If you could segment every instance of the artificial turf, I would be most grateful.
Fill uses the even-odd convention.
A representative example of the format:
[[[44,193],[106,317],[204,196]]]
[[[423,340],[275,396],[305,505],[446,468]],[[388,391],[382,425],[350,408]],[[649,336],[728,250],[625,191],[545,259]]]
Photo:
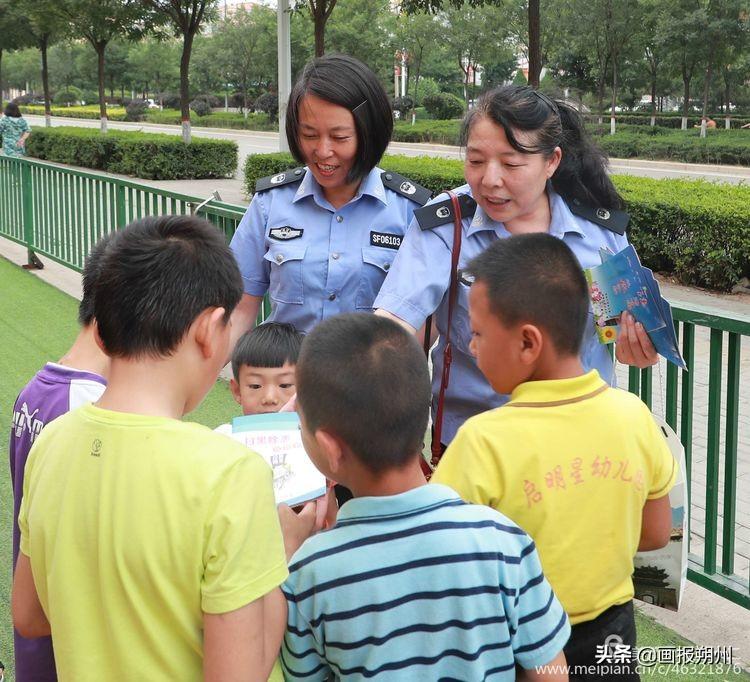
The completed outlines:
[[[6,664],[6,680],[13,680],[13,651],[10,613],[12,496],[6,447],[12,415],[12,406],[18,393],[28,380],[49,360],[56,361],[66,352],[77,334],[77,301],[0,256],[0,440],[6,461],[0,465],[0,660]],[[201,406],[187,418],[212,427],[228,421],[238,412],[226,382],[218,381]],[[684,646],[690,643],[646,616],[637,614],[638,646]],[[750,680],[750,676],[731,674],[712,677],[729,680]],[[653,676],[663,680],[685,680],[685,675],[675,674]]]

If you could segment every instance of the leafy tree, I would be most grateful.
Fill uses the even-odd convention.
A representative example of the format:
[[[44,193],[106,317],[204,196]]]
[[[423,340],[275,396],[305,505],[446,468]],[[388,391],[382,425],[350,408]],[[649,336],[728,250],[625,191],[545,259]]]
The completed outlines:
[[[66,26],[64,21],[57,12],[57,3],[53,0],[18,0],[19,11],[23,13],[27,20],[29,33],[41,54],[41,77],[45,103],[45,126],[51,126],[51,100],[49,83],[48,50],[50,46],[65,35]]]
[[[39,88],[41,84],[41,74],[39,66],[40,60],[38,50],[34,49],[25,49],[9,53],[4,59],[4,70],[6,74],[4,77],[6,84],[9,88],[24,89],[39,92]]]
[[[306,3],[313,21],[314,31],[315,56],[319,57],[323,55],[325,51],[325,35],[326,25],[338,0],[307,0]]]
[[[134,0],[57,0],[56,11],[69,22],[72,34],[83,36],[95,50],[97,57],[98,88],[101,128],[102,133],[107,133],[107,108],[105,96],[105,54],[107,47],[114,38],[122,36],[132,39],[140,38],[144,34],[146,24],[152,23],[156,18],[153,12]]]
[[[446,42],[464,76],[463,83],[464,99],[468,105],[475,97],[477,73],[481,66],[491,60],[497,59],[498,55],[508,55],[510,34],[503,30],[502,10],[493,6],[474,6],[466,5],[460,8],[447,10],[444,15],[444,20],[447,26]]]
[[[683,85],[683,109],[682,128],[687,129],[687,118],[690,112],[690,99],[691,83],[697,67],[702,59],[704,46],[702,32],[706,22],[705,10],[699,6],[699,0],[669,0],[665,5],[665,15],[663,37],[669,54],[668,58],[670,65],[677,67],[681,76]]]
[[[156,11],[159,15],[168,19],[177,35],[182,37],[183,43],[180,64],[180,101],[183,141],[188,144],[191,139],[190,110],[190,89],[189,76],[190,62],[194,40],[201,30],[204,23],[215,16],[217,0],[140,0],[144,5]]]
[[[434,15],[422,12],[413,14],[402,13],[398,18],[395,38],[396,44],[404,49],[408,55],[409,73],[409,79],[413,81],[414,87],[412,98],[415,104],[419,102],[419,87],[423,68],[427,55],[434,45],[437,37],[445,34],[445,26],[437,21]]]
[[[268,7],[254,5],[249,12],[241,10],[219,24],[216,28],[213,38],[217,43],[216,50],[218,59],[227,82],[235,86],[242,96],[242,110],[248,115],[250,93],[262,89],[267,89],[275,82],[277,73],[276,13]]]
[[[229,85],[226,70],[226,65],[222,63],[221,47],[215,36],[197,35],[194,42],[190,66],[190,78],[191,86],[197,92],[219,92]],[[176,107],[180,108],[179,95]]]
[[[529,65],[529,83],[538,88],[542,62],[542,33],[539,0],[528,0],[521,4],[513,0],[471,0],[468,4],[461,0],[402,0],[401,7],[407,13],[425,12],[437,12],[450,8],[457,10],[480,7],[494,7],[501,10],[501,21],[492,27],[496,30],[500,30],[504,34],[509,33],[512,27],[518,42],[527,45]],[[522,22],[517,21],[522,16],[526,20]],[[482,29],[482,25],[476,25],[476,29]]]
[[[10,0],[0,0],[0,107],[3,103],[2,98],[3,89],[2,66],[3,53],[25,47],[30,44],[29,36],[29,29],[25,17],[19,12],[16,4]]]
[[[132,46],[127,57],[127,70],[133,85],[146,96],[152,91],[158,96],[160,105],[163,109],[163,101],[162,96],[164,92],[175,87],[179,81],[179,46],[175,40],[160,40],[152,38]]]
[[[750,25],[750,20],[743,0],[707,0],[705,5],[706,19],[704,38],[706,46],[706,63],[703,98],[701,132],[701,137],[706,137],[706,119],[708,112],[708,102],[711,83],[714,70],[717,65],[722,67],[732,61],[734,48],[744,38]]]
[[[365,62],[386,84],[392,80],[393,70],[393,59],[395,51],[392,41],[397,29],[397,15],[390,9],[390,0],[348,0],[340,3],[336,12],[331,18],[326,31],[326,41],[330,51],[348,54]]]

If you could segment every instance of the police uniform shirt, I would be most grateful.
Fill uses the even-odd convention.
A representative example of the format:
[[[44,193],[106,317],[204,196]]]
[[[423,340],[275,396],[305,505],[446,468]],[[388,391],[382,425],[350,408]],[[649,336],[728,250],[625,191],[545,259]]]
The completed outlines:
[[[447,321],[453,227],[452,222],[424,231],[414,219],[374,305],[395,315],[418,329],[433,311],[436,326],[440,333],[439,341],[433,353],[433,414],[435,409],[442,371]],[[474,415],[503,404],[509,397],[496,394],[483,376],[469,350],[471,335],[468,310],[469,281],[460,278],[451,332],[453,350],[450,380],[445,399],[442,443],[448,444],[464,421]],[[548,184],[547,190],[551,211],[550,234],[563,240],[573,251],[584,269],[600,264],[600,248],[607,248],[616,253],[628,245],[625,237],[573,214],[565,202]],[[511,236],[502,223],[491,220],[477,204],[475,214],[462,220],[463,229],[459,271],[497,239]],[[582,346],[581,358],[585,371],[596,368],[605,381],[614,382],[613,366],[606,347],[598,342],[595,332],[592,312]],[[469,186],[464,184],[453,192],[471,195]],[[448,196],[443,193],[427,205],[444,201]]]
[[[256,193],[231,242],[243,279],[245,293],[256,296],[270,295],[272,306],[270,320],[291,323],[301,332],[307,332],[322,319],[342,312],[371,311],[375,297],[388,271],[415,210],[421,205],[401,193],[384,186],[381,176],[382,170],[375,167],[364,177],[354,198],[337,210],[328,202],[313,175],[308,170],[300,182],[292,182]],[[415,188],[409,182],[406,191]]]

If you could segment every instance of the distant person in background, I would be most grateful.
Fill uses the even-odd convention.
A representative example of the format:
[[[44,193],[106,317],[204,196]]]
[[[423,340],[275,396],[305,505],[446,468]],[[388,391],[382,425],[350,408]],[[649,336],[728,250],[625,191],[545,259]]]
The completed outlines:
[[[718,126],[716,126],[716,122],[710,118],[705,116],[701,118],[701,123],[699,124],[695,124],[694,127],[699,129],[702,125],[704,120],[707,128],[714,129]]]
[[[6,105],[3,118],[0,121],[0,138],[2,142],[3,151],[4,155],[14,157],[21,157],[25,156],[25,142],[32,130],[21,114],[18,106],[15,102],[11,102]]]

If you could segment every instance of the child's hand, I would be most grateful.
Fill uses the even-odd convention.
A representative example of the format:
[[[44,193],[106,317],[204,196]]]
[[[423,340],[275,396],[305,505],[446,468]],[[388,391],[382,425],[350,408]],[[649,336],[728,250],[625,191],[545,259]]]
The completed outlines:
[[[327,489],[324,496],[316,499],[316,526],[323,529],[333,527],[335,524],[338,510],[338,506],[334,489],[335,483],[329,481],[327,484]]]
[[[620,330],[616,345],[616,357],[618,362],[637,367],[642,369],[654,365],[658,360],[658,355],[644,327],[628,312],[623,312],[620,319]]]
[[[278,511],[287,559],[288,562],[294,553],[298,550],[305,540],[322,528],[322,519],[318,519],[317,506],[317,501],[307,502],[299,514],[295,513],[288,505],[282,504],[278,505]]]
[[[296,393],[280,408],[279,412],[296,412]]]

